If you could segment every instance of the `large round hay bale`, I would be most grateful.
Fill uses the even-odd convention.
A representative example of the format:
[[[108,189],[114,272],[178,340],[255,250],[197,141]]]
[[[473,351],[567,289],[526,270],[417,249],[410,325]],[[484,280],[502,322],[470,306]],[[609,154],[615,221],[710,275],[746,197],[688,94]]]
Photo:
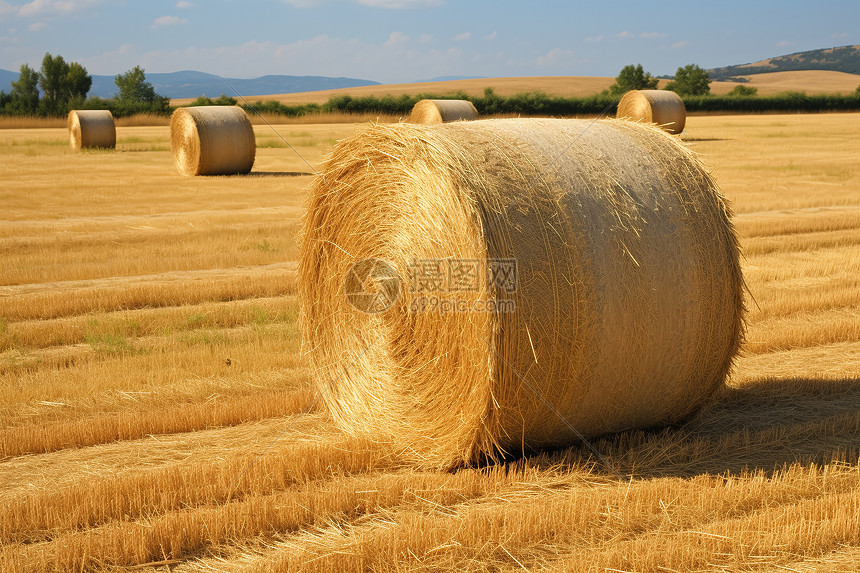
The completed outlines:
[[[237,106],[201,106],[197,107],[178,108],[172,115],[170,126],[172,148],[177,169],[183,175],[189,176],[204,175],[225,175],[249,173],[254,163],[256,148],[254,132],[245,110]]]
[[[686,119],[686,110],[682,99],[675,92],[664,90],[633,90],[627,92],[620,100],[616,117],[624,119],[656,124],[669,133],[678,134],[683,131]]]
[[[116,148],[116,130],[113,116],[109,110],[71,110],[68,115],[67,122],[71,148],[77,150],[88,148]]]
[[[410,115],[409,122],[419,124],[432,124],[445,123],[463,120],[469,121],[478,119],[478,113],[471,101],[465,100],[448,100],[424,99],[416,103],[413,108]]]
[[[303,344],[332,417],[348,432],[369,434],[393,444],[419,466],[443,468],[546,447],[578,443],[578,437],[679,422],[695,412],[724,381],[742,337],[742,280],[737,239],[725,203],[709,174],[686,148],[658,129],[630,122],[565,120],[504,119],[425,126],[380,124],[338,144],[311,186],[300,257]]]

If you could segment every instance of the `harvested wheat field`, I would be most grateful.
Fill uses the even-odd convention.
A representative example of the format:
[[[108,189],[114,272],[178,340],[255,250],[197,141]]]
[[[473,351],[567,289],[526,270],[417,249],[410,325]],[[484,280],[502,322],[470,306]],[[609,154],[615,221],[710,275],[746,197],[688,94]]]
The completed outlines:
[[[306,125],[256,126],[256,162],[248,175],[187,178],[176,173],[167,127],[118,127],[116,150],[70,151],[66,128],[0,130],[0,420],[0,569],[4,571],[668,571],[853,571],[860,560],[860,171],[860,114],[690,117],[682,138],[700,155],[732,206],[743,253],[741,264],[749,292],[746,341],[727,385],[696,418],[669,428],[628,431],[483,467],[440,471],[420,470],[373,437],[351,437],[338,430],[315,395],[313,377],[301,349],[297,289],[298,237],[313,169],[336,142],[364,127],[347,124]]]

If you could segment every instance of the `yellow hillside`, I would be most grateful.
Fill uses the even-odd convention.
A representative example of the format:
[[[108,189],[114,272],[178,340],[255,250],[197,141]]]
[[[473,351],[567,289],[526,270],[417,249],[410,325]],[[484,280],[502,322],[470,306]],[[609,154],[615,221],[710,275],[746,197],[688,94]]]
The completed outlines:
[[[751,81],[746,85],[758,87],[760,94],[776,93],[786,91],[804,91],[809,94],[836,93],[852,93],[860,83],[860,75],[824,70],[805,70],[801,71],[779,72],[743,76]],[[720,82],[720,84],[728,84],[728,82]]]
[[[498,95],[508,96],[524,92],[541,91],[551,95],[584,97],[598,93],[614,83],[614,78],[594,76],[539,76],[531,77],[492,78],[365,86],[360,87],[287,94],[261,95],[242,94],[252,102],[258,99],[275,100],[287,105],[294,105],[306,103],[325,103],[331,96],[347,94],[355,97],[413,94],[444,94],[460,91],[477,96],[482,94],[485,88],[492,87]],[[778,72],[746,76],[750,81],[744,85],[757,87],[761,96],[787,91],[804,91],[809,94],[834,93],[852,93],[860,83],[860,75],[831,71],[804,71]],[[733,82],[712,82],[711,89],[713,94],[726,94],[739,83]],[[183,105],[191,102],[191,98],[173,100],[171,105]],[[664,87],[668,81],[661,79],[660,88]]]

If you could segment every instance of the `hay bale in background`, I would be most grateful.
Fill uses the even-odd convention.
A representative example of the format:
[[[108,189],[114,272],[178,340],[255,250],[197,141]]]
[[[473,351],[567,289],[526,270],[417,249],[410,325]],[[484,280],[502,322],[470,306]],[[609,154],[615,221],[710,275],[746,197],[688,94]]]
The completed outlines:
[[[678,134],[683,131],[686,119],[686,110],[682,99],[675,92],[664,90],[633,90],[627,92],[622,98],[618,105],[617,118],[656,124],[669,133]]]
[[[78,150],[86,148],[116,148],[116,130],[113,116],[109,110],[71,110],[67,119],[70,141],[70,145],[73,150]]]
[[[478,119],[478,113],[471,101],[465,100],[438,100],[424,99],[416,103],[411,112],[409,122],[419,124],[433,124],[444,123],[462,120],[470,121]]]
[[[514,119],[455,123],[435,126],[377,125],[337,145],[312,186],[301,249],[299,291],[303,306],[303,344],[332,417],[348,432],[389,440],[418,466],[444,468],[535,448],[578,443],[575,430],[586,436],[680,421],[696,411],[725,380],[742,335],[742,281],[737,240],[725,205],[712,179],[689,151],[660,130],[630,122]],[[479,262],[474,289],[459,290],[447,284],[450,261]],[[514,293],[504,283],[488,284],[489,260],[516,259],[518,276]],[[384,297],[397,295],[392,306],[364,312],[344,292],[352,285]],[[431,295],[465,301],[456,311],[422,305]],[[395,290],[385,264],[354,264],[367,259],[385,261],[404,282]],[[515,312],[480,312],[507,300],[515,303]]]
[[[237,106],[201,106],[199,107],[178,108],[172,115],[170,125],[172,149],[177,168],[182,175],[190,176],[203,175],[225,175],[249,173],[254,163],[256,148],[254,132],[245,110]]]

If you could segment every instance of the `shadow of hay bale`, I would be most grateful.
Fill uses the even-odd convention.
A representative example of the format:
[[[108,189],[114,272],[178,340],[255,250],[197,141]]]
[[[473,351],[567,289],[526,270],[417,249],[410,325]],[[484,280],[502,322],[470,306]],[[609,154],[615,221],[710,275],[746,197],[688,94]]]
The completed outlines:
[[[641,478],[672,477],[690,477],[703,474],[735,474],[747,471],[760,471],[769,474],[789,464],[820,465],[839,460],[855,465],[860,457],[860,378],[841,379],[787,378],[762,381],[739,388],[725,387],[704,410],[686,423],[657,430],[633,430],[593,440],[592,444],[611,466],[611,471],[582,444],[570,448],[532,452],[508,463],[533,467],[593,467],[595,472],[610,475],[613,470],[623,475],[633,474]]]

